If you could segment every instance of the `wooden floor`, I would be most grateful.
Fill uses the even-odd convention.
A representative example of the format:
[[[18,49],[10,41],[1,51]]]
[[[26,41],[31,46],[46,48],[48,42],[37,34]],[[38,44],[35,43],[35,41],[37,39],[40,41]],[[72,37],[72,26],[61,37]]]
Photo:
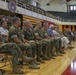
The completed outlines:
[[[40,65],[40,69],[36,70],[29,69],[28,66],[23,66],[22,70],[26,73],[22,75],[61,75],[66,69],[69,65],[76,57],[76,42],[73,43],[75,47],[73,50],[65,50],[66,54],[62,55],[64,56],[59,56],[55,58],[57,59],[53,59],[49,61],[46,61],[46,63]],[[17,74],[13,74],[11,73],[12,69],[10,66],[11,65],[8,65],[2,68],[3,69],[7,70],[5,71],[7,72],[3,75],[19,75]],[[4,65],[0,63],[0,66]]]

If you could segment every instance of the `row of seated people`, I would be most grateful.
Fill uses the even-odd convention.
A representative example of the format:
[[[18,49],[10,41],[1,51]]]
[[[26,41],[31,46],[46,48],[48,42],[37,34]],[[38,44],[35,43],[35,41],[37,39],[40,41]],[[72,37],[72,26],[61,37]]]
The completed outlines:
[[[20,28],[21,24],[21,22],[20,18],[16,17],[14,17],[13,20],[13,24],[10,28],[9,31],[5,28],[7,28],[7,22],[5,21],[1,21],[0,26],[0,52],[8,52],[8,54],[12,56],[13,60],[12,58],[12,62],[13,68],[12,73],[18,74],[22,74],[25,72],[21,71],[20,63],[18,59],[20,58],[22,59],[22,63],[23,62],[29,63],[29,68],[35,69],[39,69],[40,67],[38,66],[42,63],[45,63],[45,60],[55,59],[56,56],[62,56],[64,53],[65,55],[64,48],[67,48],[72,49],[73,47],[71,45],[71,40],[70,40],[60,32],[58,27],[54,26],[51,25],[48,29],[48,24],[47,22],[42,24],[41,22],[37,22],[35,28],[32,27],[34,26],[30,23],[31,22],[27,20],[23,22],[23,26],[21,30]]]
[[[72,31],[71,29],[67,28],[65,28],[63,32],[63,33],[66,37],[70,37],[74,42],[76,39],[76,30]]]

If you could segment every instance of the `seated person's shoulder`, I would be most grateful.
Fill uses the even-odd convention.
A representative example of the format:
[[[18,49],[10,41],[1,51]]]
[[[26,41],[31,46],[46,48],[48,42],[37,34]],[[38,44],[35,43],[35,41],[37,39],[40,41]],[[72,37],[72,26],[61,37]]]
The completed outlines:
[[[34,28],[33,31],[38,31],[39,29],[38,28]]]
[[[9,30],[10,31],[15,31],[17,29],[13,26],[11,26]]]

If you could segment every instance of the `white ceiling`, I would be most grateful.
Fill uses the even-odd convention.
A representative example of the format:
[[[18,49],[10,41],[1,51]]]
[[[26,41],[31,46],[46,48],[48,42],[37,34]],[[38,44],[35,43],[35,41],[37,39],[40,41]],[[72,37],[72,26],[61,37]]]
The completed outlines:
[[[66,0],[33,0],[39,2],[40,4],[43,4],[43,5],[48,3],[59,3],[60,4],[60,3],[66,3]],[[68,3],[75,2],[76,0],[72,0]],[[45,3],[44,2],[45,2]],[[44,3],[44,4],[43,4]]]
[[[42,8],[47,11],[56,11],[67,12],[67,5],[76,5],[76,0],[71,0],[70,2],[66,3],[66,0],[33,0],[41,4],[41,8]],[[49,3],[50,5],[49,6],[45,4]]]

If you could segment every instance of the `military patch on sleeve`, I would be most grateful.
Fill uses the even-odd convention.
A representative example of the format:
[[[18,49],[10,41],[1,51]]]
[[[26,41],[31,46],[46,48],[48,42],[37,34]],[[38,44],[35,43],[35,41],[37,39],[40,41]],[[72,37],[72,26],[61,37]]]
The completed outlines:
[[[11,37],[12,39],[17,38],[17,35],[12,35]]]
[[[35,33],[35,35],[40,35],[37,33]]]

